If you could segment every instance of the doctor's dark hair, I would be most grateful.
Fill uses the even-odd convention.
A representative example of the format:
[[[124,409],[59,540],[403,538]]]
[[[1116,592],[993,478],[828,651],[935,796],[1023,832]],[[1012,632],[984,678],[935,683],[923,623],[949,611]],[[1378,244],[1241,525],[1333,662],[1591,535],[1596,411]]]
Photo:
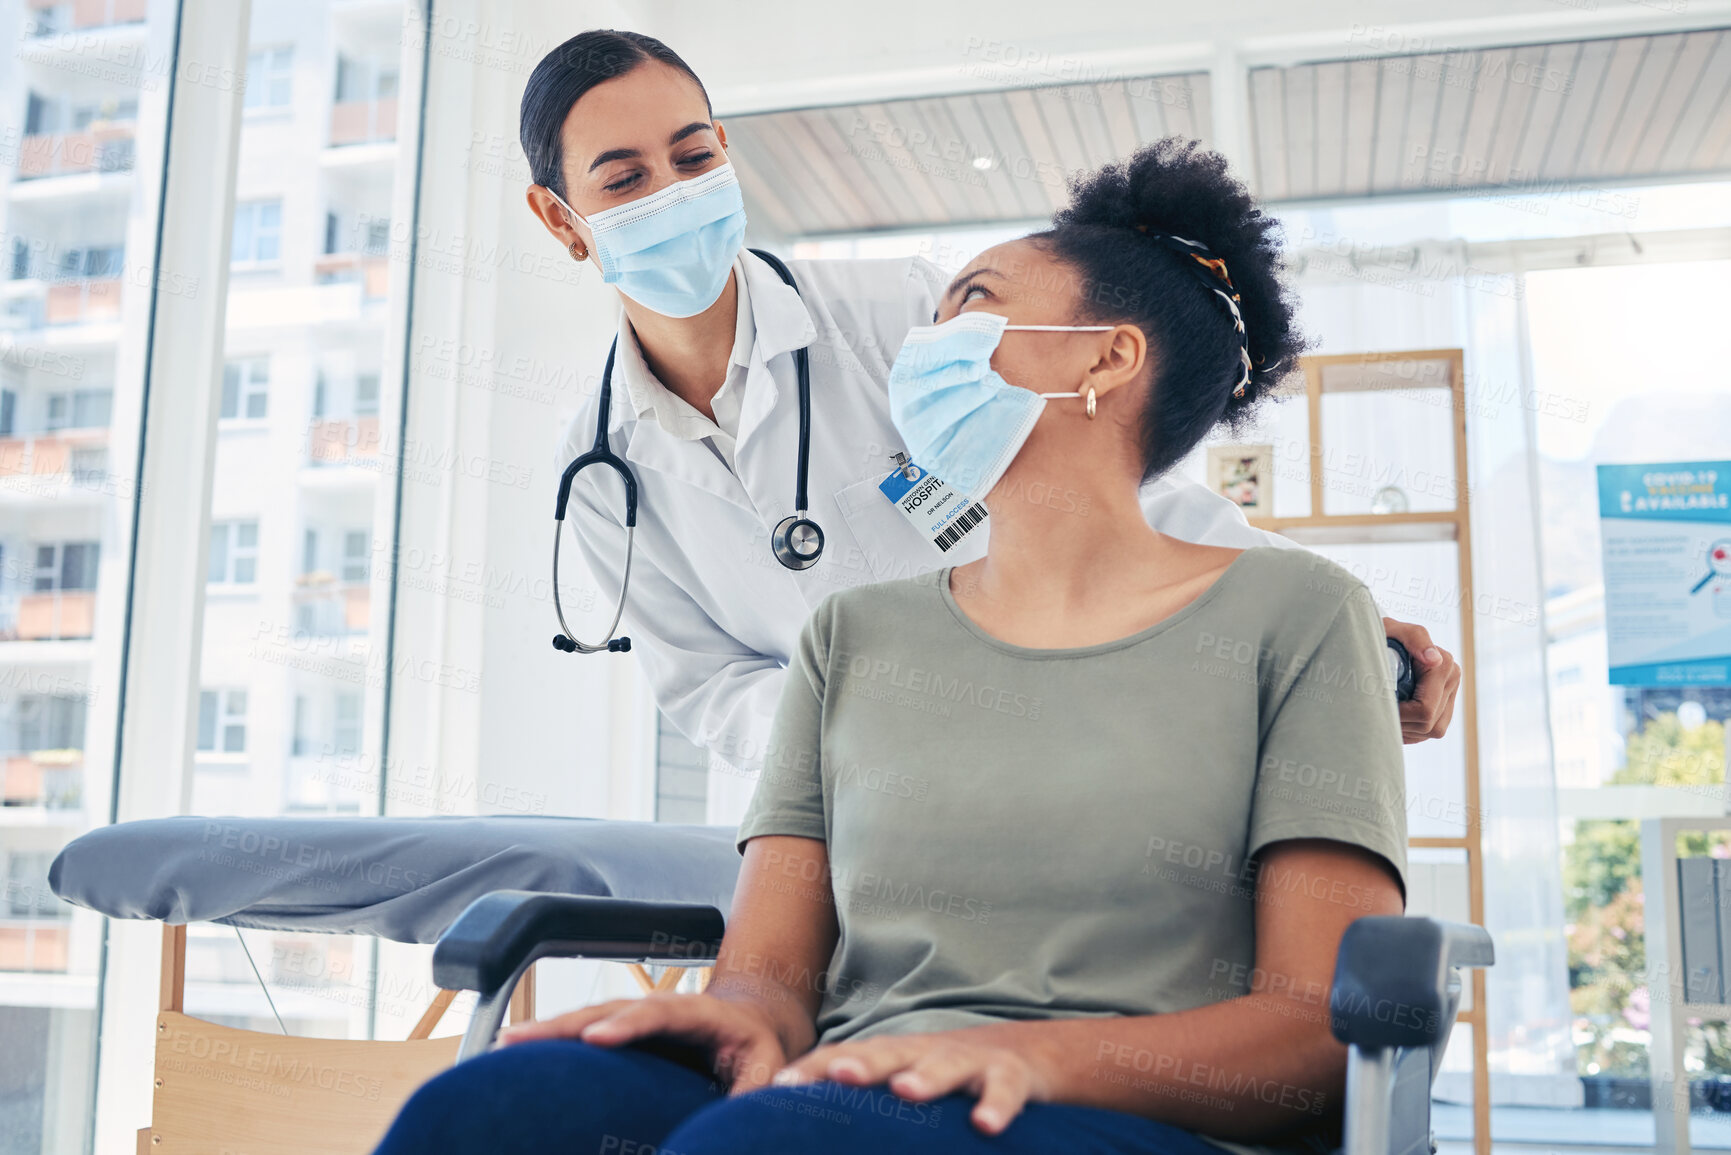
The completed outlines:
[[[1054,216],[1052,228],[1027,238],[1067,264],[1080,277],[1079,312],[1089,323],[1135,323],[1146,335],[1154,368],[1140,431],[1145,482],[1173,468],[1219,423],[1238,433],[1279,379],[1294,371],[1307,342],[1296,326],[1296,301],[1283,284],[1278,222],[1261,211],[1243,185],[1228,173],[1225,158],[1174,136],[1143,147],[1127,160],[1072,179],[1070,204]],[[1247,333],[1252,372],[1241,396],[1233,396],[1242,374],[1242,346],[1228,305],[1213,289],[1232,290],[1179,245],[1154,239],[1161,235],[1200,243],[1225,265]]]
[[[659,61],[685,74],[697,85],[713,118],[706,89],[689,65],[674,51],[655,38],[635,32],[597,29],[580,33],[552,49],[537,65],[527,81],[520,105],[520,142],[529,164],[533,181],[567,197],[562,168],[561,129],[572,108],[587,91],[601,83],[630,73],[645,61]]]

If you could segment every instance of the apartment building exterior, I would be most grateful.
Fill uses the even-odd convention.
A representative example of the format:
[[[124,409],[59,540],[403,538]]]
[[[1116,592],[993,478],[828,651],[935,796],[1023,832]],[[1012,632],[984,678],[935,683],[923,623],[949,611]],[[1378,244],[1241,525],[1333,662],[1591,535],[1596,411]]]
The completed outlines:
[[[0,238],[0,770],[0,1052],[0,1154],[84,1151],[93,1081],[102,919],[58,900],[47,888],[48,867],[65,842],[108,820],[115,759],[117,678],[126,628],[126,524],[136,497],[113,449],[139,437],[150,292],[208,292],[155,265],[142,187],[162,174],[140,167],[140,109],[176,72],[162,52],[176,5],[159,0],[3,0],[0,24],[19,47],[0,63]],[[381,372],[390,298],[405,292],[406,264],[390,255],[392,196],[413,171],[396,139],[405,6],[397,0],[261,0],[253,5],[234,210],[216,461],[212,484],[195,764],[186,793],[169,811],[205,814],[355,814],[377,810],[376,778],[352,774],[380,712],[383,632],[369,582],[386,555],[396,454],[381,427]],[[189,997],[211,1016],[247,1024],[272,1021],[251,966],[273,981],[274,1010],[295,1033],[366,1034],[369,1008],[346,994],[364,968],[364,949],[347,939],[249,934],[246,949],[231,928],[198,926],[191,937]]]

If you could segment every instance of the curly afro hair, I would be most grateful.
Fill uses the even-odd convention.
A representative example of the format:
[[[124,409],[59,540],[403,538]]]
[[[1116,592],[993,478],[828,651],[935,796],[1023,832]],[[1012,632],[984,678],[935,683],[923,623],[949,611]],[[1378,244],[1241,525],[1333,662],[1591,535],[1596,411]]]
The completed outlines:
[[[1239,433],[1277,382],[1295,369],[1307,342],[1296,326],[1296,300],[1283,283],[1278,221],[1264,214],[1241,183],[1228,173],[1225,158],[1175,136],[1143,147],[1126,160],[1071,179],[1071,203],[1054,216],[1052,228],[1029,237],[1072,268],[1087,288],[1079,294],[1081,314],[1090,322],[1133,322],[1148,336],[1153,366],[1141,432],[1145,482],[1168,471],[1220,423]],[[1190,256],[1147,235],[1165,234],[1203,243],[1225,266],[1237,290],[1253,369],[1242,397],[1232,395],[1242,373],[1241,344],[1227,305],[1210,287],[1218,282]]]

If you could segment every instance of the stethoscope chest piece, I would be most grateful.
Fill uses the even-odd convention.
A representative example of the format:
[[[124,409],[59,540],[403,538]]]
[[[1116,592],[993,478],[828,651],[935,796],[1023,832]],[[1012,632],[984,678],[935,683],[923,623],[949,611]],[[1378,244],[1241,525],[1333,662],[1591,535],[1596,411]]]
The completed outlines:
[[[771,536],[772,551],[779,562],[788,569],[802,570],[809,568],[820,559],[824,545],[824,537],[821,527],[801,512],[781,520],[775,528]]]

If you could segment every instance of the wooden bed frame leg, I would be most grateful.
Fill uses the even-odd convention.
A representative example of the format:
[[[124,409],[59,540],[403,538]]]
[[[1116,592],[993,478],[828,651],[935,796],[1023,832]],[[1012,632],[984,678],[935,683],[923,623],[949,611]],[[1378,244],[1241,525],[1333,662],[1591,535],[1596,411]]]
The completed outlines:
[[[535,1015],[535,968],[537,964],[532,963],[520,980],[512,995],[508,1006],[507,1023],[518,1023],[532,1020]]]
[[[172,925],[164,923],[159,988],[159,1014],[166,1012],[182,1013],[184,1009],[186,967],[187,929],[185,925]],[[137,1136],[137,1155],[149,1155],[155,1148],[153,1129],[156,1115],[155,1096],[153,1092],[152,1113],[153,1125],[139,1129]],[[155,1055],[152,1051],[153,1085],[159,1089],[162,1085],[162,1071],[155,1069]],[[158,1035],[166,1028],[159,1018]]]
[[[183,1012],[187,941],[187,926],[164,924],[164,932],[160,987],[159,1009],[163,1011]]]
[[[427,1039],[442,1018],[456,995],[456,991],[441,989],[435,997],[407,1037],[412,1040]]]

